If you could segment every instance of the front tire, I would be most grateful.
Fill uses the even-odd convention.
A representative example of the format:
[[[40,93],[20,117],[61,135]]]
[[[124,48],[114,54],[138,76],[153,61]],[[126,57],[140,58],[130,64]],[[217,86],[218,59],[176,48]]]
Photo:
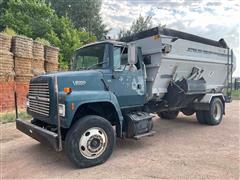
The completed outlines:
[[[65,143],[66,152],[70,160],[80,168],[84,168],[93,166],[104,163],[108,159],[112,153],[115,141],[115,137],[114,132],[112,126],[109,121],[99,116],[93,115],[89,115],[79,119],[70,129],[67,134],[66,138]]]

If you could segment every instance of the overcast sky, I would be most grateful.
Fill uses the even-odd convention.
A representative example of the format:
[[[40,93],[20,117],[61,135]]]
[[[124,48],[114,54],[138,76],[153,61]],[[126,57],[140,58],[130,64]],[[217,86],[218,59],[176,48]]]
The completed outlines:
[[[152,21],[154,26],[161,24],[174,29],[191,33],[212,39],[217,40],[224,38],[233,49],[237,58],[237,69],[234,74],[235,75],[240,76],[240,51],[239,44],[240,36],[239,38],[240,24],[240,0],[224,0],[220,1],[210,0],[167,0],[169,1],[160,0],[103,0],[101,12],[104,22],[108,27],[112,29],[109,33],[109,35],[116,38],[119,31],[119,29],[125,28],[126,29],[130,27],[133,20],[137,18],[140,14],[143,16],[152,16]]]

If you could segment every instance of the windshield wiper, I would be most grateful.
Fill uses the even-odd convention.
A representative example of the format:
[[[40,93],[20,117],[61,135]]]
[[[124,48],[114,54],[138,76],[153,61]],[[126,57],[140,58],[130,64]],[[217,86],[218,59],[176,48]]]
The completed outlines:
[[[85,69],[87,69],[88,70],[92,68],[93,67],[97,66],[98,65],[102,65],[108,62],[105,61],[103,62],[97,63],[92,65]]]
[[[84,67],[77,67],[72,70],[74,70],[78,71],[87,69]]]

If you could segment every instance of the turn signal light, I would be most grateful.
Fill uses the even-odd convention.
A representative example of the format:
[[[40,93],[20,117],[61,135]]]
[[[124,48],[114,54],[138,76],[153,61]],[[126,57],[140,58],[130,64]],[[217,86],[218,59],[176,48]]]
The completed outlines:
[[[65,87],[64,90],[65,93],[70,94],[72,91],[72,89],[68,87]]]

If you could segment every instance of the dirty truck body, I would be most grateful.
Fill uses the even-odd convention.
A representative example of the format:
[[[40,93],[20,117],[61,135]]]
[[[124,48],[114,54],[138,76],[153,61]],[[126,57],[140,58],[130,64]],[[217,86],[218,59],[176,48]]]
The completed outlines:
[[[110,157],[116,137],[137,139],[154,134],[152,120],[154,112],[166,120],[177,118],[179,111],[188,116],[195,114],[199,123],[209,125],[218,125],[222,120],[226,102],[231,102],[231,76],[235,66],[235,59],[233,54],[226,44],[224,40],[214,41],[178,31],[158,27],[115,41],[110,40],[89,44],[77,50],[72,62],[72,72],[59,72],[37,76],[30,81],[27,105],[27,111],[33,118],[30,124],[20,119],[16,120],[17,128],[24,133],[41,142],[49,144],[57,151],[61,151],[64,147],[69,158],[79,167],[83,168],[103,163]]]

